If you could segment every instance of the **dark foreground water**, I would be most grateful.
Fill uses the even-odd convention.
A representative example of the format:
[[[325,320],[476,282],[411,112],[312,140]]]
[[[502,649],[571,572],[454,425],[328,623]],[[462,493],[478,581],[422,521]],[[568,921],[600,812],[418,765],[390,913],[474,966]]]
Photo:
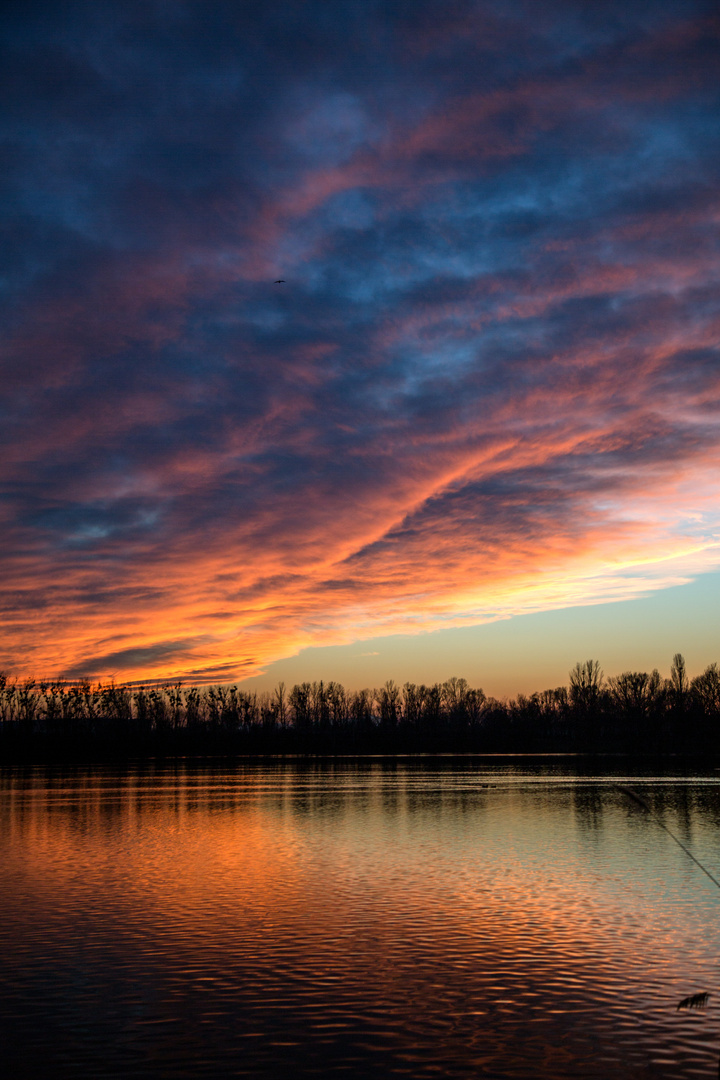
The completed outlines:
[[[720,1054],[720,892],[648,812],[613,786],[630,784],[712,873],[720,879],[720,782],[715,776],[579,776],[568,763],[551,759],[513,764],[472,759],[432,761],[396,761],[196,765],[191,762],[139,769],[0,770],[0,1052],[9,1077],[187,1077],[717,1077]],[[703,990],[713,993],[706,1010],[677,1010],[680,999]]]

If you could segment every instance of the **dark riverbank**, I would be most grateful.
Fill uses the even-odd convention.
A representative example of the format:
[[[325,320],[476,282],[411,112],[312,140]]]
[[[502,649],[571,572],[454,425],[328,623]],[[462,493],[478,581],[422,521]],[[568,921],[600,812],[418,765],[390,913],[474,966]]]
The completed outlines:
[[[674,658],[670,680],[657,674],[627,672],[606,680],[595,661],[578,664],[570,673],[569,685],[505,701],[494,700],[458,677],[432,686],[387,683],[379,690],[348,691],[338,683],[302,683],[288,691],[281,683],[272,694],[246,693],[234,687],[186,688],[179,684],[150,687],[32,682],[17,683],[0,676],[0,756],[3,762],[84,761],[173,756],[333,754],[456,754],[541,753],[720,756],[720,673],[715,663],[690,682],[681,655]]]

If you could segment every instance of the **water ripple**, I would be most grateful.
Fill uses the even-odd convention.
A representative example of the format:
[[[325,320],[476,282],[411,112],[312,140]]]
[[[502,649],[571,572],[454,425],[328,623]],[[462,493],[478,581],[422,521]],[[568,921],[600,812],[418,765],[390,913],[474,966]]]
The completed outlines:
[[[577,776],[566,763],[478,768],[475,763],[377,762],[206,766],[184,763],[156,769],[0,770],[0,836],[3,969],[0,1030],[5,1058],[14,1077],[277,1077],[284,1075],[366,1077],[706,1077],[717,1076],[720,931],[717,891],[649,815],[615,788],[618,782],[641,790],[654,811],[715,874],[720,870],[720,785],[716,778]],[[680,999],[701,990],[713,993],[705,1010],[676,1010]]]

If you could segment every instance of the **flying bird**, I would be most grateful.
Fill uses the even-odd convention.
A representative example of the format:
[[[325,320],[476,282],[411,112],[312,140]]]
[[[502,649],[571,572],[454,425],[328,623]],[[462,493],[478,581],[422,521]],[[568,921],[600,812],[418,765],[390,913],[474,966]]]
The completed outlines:
[[[274,282],[275,283],[285,283],[285,279],[279,279]]]

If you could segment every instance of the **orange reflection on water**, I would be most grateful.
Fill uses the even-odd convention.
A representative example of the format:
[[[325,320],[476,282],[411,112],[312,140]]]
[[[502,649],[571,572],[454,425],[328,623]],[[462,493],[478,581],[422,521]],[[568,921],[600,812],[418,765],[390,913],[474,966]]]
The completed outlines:
[[[588,1075],[603,1076],[634,1054],[639,1064],[661,1042],[671,1063],[701,1054],[704,1019],[677,1017],[674,1003],[712,983],[709,899],[686,872],[666,834],[629,815],[620,795],[608,788],[585,794],[571,784],[506,783],[483,788],[474,769],[294,764],[211,770],[184,765],[122,774],[108,770],[3,777],[4,933],[9,966],[35,987],[61,962],[92,975],[121,1012],[133,1009],[193,1032],[198,1007],[211,1026],[234,1017],[228,1048],[243,1032],[308,1050],[322,1045],[341,1057],[392,1045],[399,1061],[463,1076],[482,1060],[528,1069],[528,1060],[551,1061],[558,1076],[570,1075],[581,1058]],[[84,1015],[91,1007],[75,983],[64,992]],[[692,914],[681,905],[694,885]]]

